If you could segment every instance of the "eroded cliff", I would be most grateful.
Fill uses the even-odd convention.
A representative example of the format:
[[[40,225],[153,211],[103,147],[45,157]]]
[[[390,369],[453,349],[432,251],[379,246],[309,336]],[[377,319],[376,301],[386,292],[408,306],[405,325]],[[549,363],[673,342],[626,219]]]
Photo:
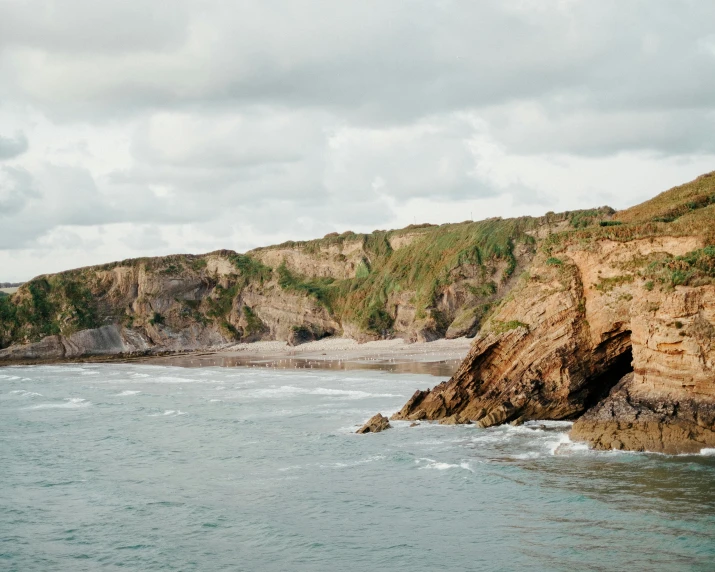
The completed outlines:
[[[592,406],[596,407],[576,422],[571,435],[601,448],[623,448],[669,452],[688,452],[714,446],[715,360],[715,178],[712,173],[619,214],[601,226],[545,236],[529,270],[521,275],[520,281],[484,323],[468,355],[452,379],[430,390],[417,392],[394,419],[430,419],[448,423],[475,422],[484,427],[507,422],[519,423],[531,419],[575,419]]]
[[[395,231],[376,231],[368,236],[348,232],[308,242],[291,242],[242,254],[224,250],[202,255],[181,255],[129,260],[38,277],[22,286],[12,297],[0,299],[0,360],[47,359],[123,353],[178,351],[220,347],[237,341],[286,340],[293,344],[339,334],[362,341],[395,336],[424,341],[445,337],[473,336],[490,307],[513,287],[521,270],[529,264],[536,251],[537,237],[564,226],[574,228],[610,218],[611,209],[597,209],[536,218],[500,219],[444,225],[418,225]]]

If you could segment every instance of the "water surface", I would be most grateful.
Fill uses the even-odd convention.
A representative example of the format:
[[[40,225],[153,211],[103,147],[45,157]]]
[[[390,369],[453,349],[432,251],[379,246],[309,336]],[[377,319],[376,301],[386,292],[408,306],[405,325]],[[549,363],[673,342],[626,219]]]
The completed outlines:
[[[715,555],[715,456],[674,456],[592,451],[567,439],[568,423],[533,423],[520,427],[477,428],[397,423],[387,433],[359,436],[352,432],[374,412],[392,413],[418,388],[423,389],[441,380],[432,376],[375,371],[275,370],[267,368],[186,368],[127,364],[14,367],[0,369],[0,569],[12,571],[67,570],[294,570],[317,571],[389,569],[411,571],[456,570],[713,570]]]

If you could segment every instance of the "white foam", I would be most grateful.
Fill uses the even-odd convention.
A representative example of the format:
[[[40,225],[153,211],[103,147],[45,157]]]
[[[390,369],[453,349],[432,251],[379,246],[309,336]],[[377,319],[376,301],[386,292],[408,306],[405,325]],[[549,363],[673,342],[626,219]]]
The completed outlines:
[[[127,396],[131,396],[136,395],[141,393],[141,391],[135,390],[126,390],[114,395],[117,396],[122,397]]]
[[[555,441],[551,441],[547,442],[547,446],[551,455],[561,454],[563,453],[562,449],[568,448],[562,446],[567,446],[572,443],[567,433],[564,433],[559,435],[558,439]]]
[[[715,456],[715,448],[704,448],[700,450],[700,455],[707,456]]]
[[[339,462],[328,465],[327,466],[338,468],[344,468],[351,467],[374,462],[385,458],[385,455],[376,455],[363,459],[355,461],[345,462]],[[321,467],[326,467],[326,465],[321,465]]]
[[[37,397],[42,396],[42,394],[34,392],[23,390],[15,390],[8,392],[11,394],[20,395],[18,396],[27,397]]]
[[[535,459],[541,457],[541,454],[537,452],[526,452],[528,453],[517,454],[512,456],[511,458],[521,460],[526,460]]]
[[[179,416],[188,414],[187,413],[179,410],[166,410],[162,413],[151,414],[150,417],[175,416]]]
[[[420,458],[415,461],[415,463],[420,464],[426,462],[427,464],[423,466],[419,467],[419,469],[429,469],[438,470],[442,471],[455,468],[463,469],[471,472],[475,472],[467,461],[462,461],[458,464],[454,464],[436,461],[437,460],[426,458]]]
[[[48,409],[70,409],[90,407],[91,403],[85,399],[81,398],[66,398],[64,403],[53,403],[41,404],[28,408],[33,410]]]
[[[159,376],[151,379],[152,382],[172,384],[191,383],[200,383],[200,380],[190,378],[186,378],[173,376]]]
[[[285,385],[286,386],[262,388],[250,391],[246,395],[253,398],[277,398],[295,395],[316,395],[352,399],[360,399],[378,397],[400,397],[393,394],[385,394],[373,393],[357,390],[347,390],[324,388],[320,387],[311,389]]]

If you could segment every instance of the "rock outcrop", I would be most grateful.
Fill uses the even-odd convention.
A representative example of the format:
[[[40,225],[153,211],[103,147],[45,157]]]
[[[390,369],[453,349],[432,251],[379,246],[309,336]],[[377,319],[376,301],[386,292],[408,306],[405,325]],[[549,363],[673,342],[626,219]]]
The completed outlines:
[[[393,418],[412,420],[426,419],[449,423],[477,422],[481,427],[539,419],[575,419],[594,405],[598,405],[574,426],[573,438],[587,441],[596,446],[673,452],[697,450],[712,443],[713,425],[712,402],[715,397],[715,176],[706,176],[689,185],[672,190],[621,215],[624,220],[634,220],[630,225],[619,220],[588,232],[563,233],[545,240],[532,265],[480,330],[467,357],[453,377],[431,390],[418,391]],[[623,377],[625,381],[607,398],[609,392]],[[637,213],[648,213],[647,221],[638,218]],[[684,214],[662,216],[664,212]]]
[[[587,442],[596,449],[605,449],[647,451],[671,454],[697,453],[706,448],[715,448],[715,399],[699,397],[683,392],[679,395],[672,393],[647,391],[642,384],[634,383],[634,373],[629,373],[613,388],[607,398],[588,411],[574,423],[571,433],[572,439]]]
[[[389,419],[380,413],[378,413],[367,421],[361,428],[356,431],[357,434],[376,433],[383,431],[390,428]]]

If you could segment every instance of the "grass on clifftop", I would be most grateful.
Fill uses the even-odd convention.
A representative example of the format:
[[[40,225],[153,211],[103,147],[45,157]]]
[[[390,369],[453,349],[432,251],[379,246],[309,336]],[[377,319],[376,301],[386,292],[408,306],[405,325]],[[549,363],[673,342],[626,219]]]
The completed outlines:
[[[666,191],[646,202],[616,213],[611,221],[584,229],[558,233],[548,236],[542,245],[548,254],[558,251],[571,244],[585,245],[594,240],[607,239],[623,242],[639,239],[663,236],[701,236],[706,245],[715,245],[715,171],[701,176],[693,181]]]

